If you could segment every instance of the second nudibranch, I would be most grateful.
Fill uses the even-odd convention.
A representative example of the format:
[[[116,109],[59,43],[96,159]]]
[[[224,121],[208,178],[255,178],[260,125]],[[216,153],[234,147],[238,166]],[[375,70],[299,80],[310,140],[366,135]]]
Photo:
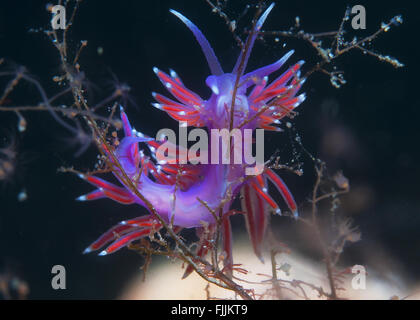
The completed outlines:
[[[207,230],[214,230],[215,220],[209,208],[217,209],[224,200],[222,228],[223,244],[227,267],[232,266],[232,236],[229,216],[235,212],[230,207],[234,199],[240,195],[242,208],[250,238],[255,252],[261,258],[263,243],[270,212],[281,214],[280,208],[268,193],[268,181],[270,181],[285,201],[293,215],[297,217],[297,205],[292,195],[283,181],[272,169],[266,168],[261,174],[251,177],[245,175],[246,165],[160,163],[156,159],[156,151],[162,143],[145,136],[132,128],[125,112],[121,106],[121,116],[125,135],[118,146],[113,152],[127,175],[135,182],[139,192],[151,203],[157,213],[167,222],[172,222],[178,233],[183,228],[195,227],[200,238],[200,244],[197,254],[202,258],[207,252],[212,233]],[[229,129],[232,100],[235,85],[239,76],[239,86],[235,95],[233,129],[245,123],[241,129],[260,129],[280,131],[276,125],[306,99],[304,94],[297,95],[304,81],[300,77],[300,68],[304,62],[298,61],[269,83],[269,75],[280,69],[294,52],[290,51],[277,61],[269,65],[245,74],[238,74],[247,64],[250,52],[261,27],[274,5],[273,3],[260,17],[249,37],[250,46],[248,51],[239,55],[236,65],[230,73],[225,74],[212,48],[200,30],[189,20],[178,12],[171,10],[192,32],[200,45],[208,63],[211,74],[206,80],[206,84],[211,90],[211,96],[206,100],[185,87],[178,75],[172,70],[168,74],[154,67],[154,70],[159,79],[175,100],[166,97],[158,93],[153,93],[155,107],[166,112],[175,120],[184,123],[188,126],[205,127],[209,129]],[[116,251],[132,242],[159,230],[161,225],[152,213],[124,221],[113,227],[87,248],[85,252],[97,250],[112,242],[100,255],[105,255]],[[143,202],[126,185],[117,186],[94,176],[80,175],[84,179],[98,188],[87,195],[79,197],[78,200],[93,200],[103,198],[109,198],[123,204],[137,204],[147,208]],[[149,157],[139,148],[139,143],[144,143],[149,150]],[[189,268],[186,272],[187,276],[193,270]]]

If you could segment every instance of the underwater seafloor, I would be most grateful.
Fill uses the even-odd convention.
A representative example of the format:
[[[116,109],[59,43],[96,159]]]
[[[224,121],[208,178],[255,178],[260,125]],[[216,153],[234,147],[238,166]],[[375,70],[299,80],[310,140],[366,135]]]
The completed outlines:
[[[382,23],[401,13],[404,22],[376,38],[371,46],[377,52],[394,57],[406,65],[399,69],[357,49],[350,52],[333,63],[348,82],[337,89],[331,85],[329,77],[319,72],[310,76],[301,90],[308,96],[298,109],[298,116],[291,120],[292,128],[283,126],[284,132],[266,133],[265,158],[276,152],[287,163],[300,162],[304,175],[298,176],[287,171],[279,172],[293,194],[303,217],[310,214],[305,205],[310,197],[315,178],[313,162],[307,153],[324,160],[330,173],[341,171],[350,180],[350,191],[340,198],[339,213],[352,221],[361,233],[361,240],[345,246],[338,265],[362,265],[367,267],[369,291],[369,275],[375,276],[375,292],[362,298],[388,298],[414,295],[420,288],[420,200],[419,193],[420,171],[419,126],[420,110],[417,88],[418,71],[417,14],[411,1],[360,1],[367,11],[366,30],[353,30],[347,25],[349,34],[361,37],[374,33]],[[0,289],[2,298],[53,299],[72,299],[159,298],[159,285],[165,298],[165,286],[180,286],[182,282],[170,283],[171,278],[178,280],[183,274],[166,259],[158,257],[152,263],[149,271],[160,270],[166,281],[146,283],[160,276],[153,276],[143,284],[140,280],[143,257],[126,249],[104,257],[93,254],[83,255],[83,250],[103,232],[120,221],[146,213],[145,209],[135,205],[125,206],[107,199],[81,203],[74,199],[93,190],[73,174],[56,172],[59,167],[92,168],[98,152],[92,144],[81,156],[74,156],[80,148],[71,135],[46,112],[25,113],[26,131],[19,132],[17,114],[0,111],[0,148],[14,152],[10,172],[0,183],[0,288],[9,287],[8,296]],[[109,96],[115,77],[132,87],[125,108],[135,128],[152,136],[162,127],[177,129],[176,122],[164,113],[150,106],[152,91],[161,92],[165,89],[152,71],[154,65],[165,71],[173,67],[188,87],[205,99],[211,92],[204,83],[209,71],[199,47],[189,30],[169,12],[172,7],[196,23],[212,45],[223,67],[229,69],[233,66],[239,50],[223,19],[214,14],[206,1],[165,0],[159,1],[85,1],[81,4],[68,37],[68,47],[78,47],[80,39],[89,41],[79,60],[88,81],[88,97],[99,102]],[[18,65],[24,65],[48,93],[60,92],[51,80],[60,70],[58,55],[51,42],[40,29],[49,28],[50,14],[46,9],[47,1],[0,1],[0,57],[5,59],[9,71]],[[264,30],[285,30],[294,24],[297,15],[304,30],[315,33],[337,30],[347,6],[346,2],[289,1],[277,3],[264,25]],[[257,41],[249,62],[249,70],[274,62],[291,49],[295,50],[292,63],[305,58],[304,73],[320,58],[304,40],[278,36]],[[271,225],[278,239],[298,255],[304,270],[321,269],[322,258],[315,251],[305,228],[288,217],[272,217]],[[7,104],[32,105],[39,102],[39,93],[32,85],[23,83],[8,97]],[[253,249],[245,233],[245,224],[242,216],[233,216],[232,221],[234,237],[244,260]],[[53,265],[63,265],[66,271],[66,290],[53,290],[51,283]],[[238,16],[250,1],[227,1],[227,12]],[[1,94],[11,78],[1,76],[5,69],[0,65]],[[185,238],[193,237],[193,231],[185,231]],[[187,290],[190,298],[194,298],[193,291]],[[282,203],[281,197],[274,195],[275,199]],[[157,292],[149,296],[145,290]],[[328,203],[322,210],[331,210]],[[296,143],[298,137],[303,145]]]

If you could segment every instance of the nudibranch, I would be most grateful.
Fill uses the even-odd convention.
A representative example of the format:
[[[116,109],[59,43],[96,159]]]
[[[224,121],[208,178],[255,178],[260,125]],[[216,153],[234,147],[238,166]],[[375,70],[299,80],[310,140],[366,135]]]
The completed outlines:
[[[230,217],[235,211],[230,208],[235,198],[239,196],[249,235],[256,255],[261,258],[263,241],[271,213],[282,214],[279,206],[268,193],[269,181],[284,199],[292,214],[297,217],[297,206],[291,193],[281,178],[271,168],[265,168],[259,175],[245,176],[247,165],[233,164],[195,164],[161,163],[156,160],[156,151],[163,142],[145,136],[132,128],[125,112],[121,106],[121,117],[125,136],[113,151],[126,175],[135,182],[138,190],[154,208],[156,213],[169,224],[171,222],[178,232],[183,228],[195,228],[200,240],[196,255],[203,257],[209,250],[208,244],[212,236],[212,232],[204,232],[204,228],[215,231],[215,218],[209,209],[222,209],[222,243],[225,254],[225,262],[228,267],[232,265],[232,235]],[[190,29],[201,47],[209,66],[211,74],[206,80],[206,84],[211,90],[211,96],[205,100],[185,87],[178,75],[172,69],[168,74],[156,68],[153,69],[159,79],[174,98],[174,100],[157,93],[153,93],[155,107],[166,112],[171,117],[187,126],[204,127],[208,129],[237,128],[241,130],[248,129],[280,130],[275,125],[306,99],[304,94],[297,95],[304,81],[300,76],[300,68],[304,62],[298,61],[269,83],[268,76],[281,68],[294,52],[290,51],[277,61],[249,73],[242,72],[247,64],[251,49],[263,24],[275,4],[271,4],[259,18],[247,40],[248,50],[242,50],[231,73],[224,72],[211,46],[197,26],[177,11],[169,10]],[[85,253],[98,250],[108,245],[99,255],[104,255],[112,253],[158,230],[162,227],[153,212],[149,214],[121,222],[110,229],[86,249]],[[147,208],[144,202],[120,180],[121,186],[114,185],[95,176],[80,174],[82,178],[98,189],[77,199],[82,201],[108,198],[123,204],[136,204]],[[139,147],[140,142],[148,149],[149,157]],[[186,276],[193,270],[187,269]],[[231,105],[235,105],[232,114]],[[231,114],[234,118],[231,123]]]

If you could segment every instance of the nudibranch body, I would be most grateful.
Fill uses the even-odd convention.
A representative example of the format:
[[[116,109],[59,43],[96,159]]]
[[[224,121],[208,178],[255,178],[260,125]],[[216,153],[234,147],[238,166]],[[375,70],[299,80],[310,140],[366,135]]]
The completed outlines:
[[[287,204],[293,215],[297,216],[297,206],[289,190],[282,180],[273,170],[266,168],[256,176],[247,176],[245,172],[249,165],[243,164],[186,164],[161,162],[156,157],[156,152],[163,142],[152,139],[132,129],[125,112],[121,107],[121,116],[125,135],[114,152],[122,168],[131,180],[135,182],[139,192],[151,203],[157,213],[167,222],[171,222],[178,229],[195,227],[200,238],[200,246],[197,252],[198,256],[204,256],[207,252],[206,242],[212,235],[208,232],[203,232],[205,224],[209,230],[214,230],[214,215],[209,209],[222,209],[222,219],[223,249],[226,254],[226,262],[232,264],[232,238],[229,218],[233,211],[229,208],[236,197],[241,194],[242,213],[245,217],[249,234],[256,254],[261,258],[261,251],[270,212],[281,213],[280,208],[268,193],[268,179],[274,185]],[[211,73],[205,82],[212,92],[207,101],[185,87],[178,75],[172,70],[167,74],[154,67],[154,71],[165,87],[176,100],[171,99],[157,93],[152,93],[157,102],[152,105],[165,111],[173,118],[186,126],[203,127],[209,129],[228,129],[237,128],[242,132],[246,129],[261,129],[279,131],[276,125],[305,99],[305,94],[295,96],[303,83],[299,70],[304,61],[299,61],[269,83],[268,76],[281,68],[294,51],[290,51],[275,63],[245,74],[239,74],[245,69],[251,49],[261,27],[274,5],[274,3],[261,15],[247,41],[249,50],[242,51],[231,73],[224,73],[222,68],[212,48],[200,30],[189,20],[178,12],[171,10],[192,32],[200,45],[207,60]],[[148,235],[162,227],[152,212],[148,215],[124,221],[113,227],[87,248],[85,252],[97,250],[112,242],[100,255],[112,253],[132,242]],[[99,189],[77,199],[79,200],[92,200],[106,197],[124,204],[137,204],[147,207],[121,180],[122,186],[114,185],[95,176],[80,175],[81,177]],[[144,143],[150,151],[151,157],[146,156],[139,148],[139,143]],[[181,148],[177,148],[178,154],[184,152]]]

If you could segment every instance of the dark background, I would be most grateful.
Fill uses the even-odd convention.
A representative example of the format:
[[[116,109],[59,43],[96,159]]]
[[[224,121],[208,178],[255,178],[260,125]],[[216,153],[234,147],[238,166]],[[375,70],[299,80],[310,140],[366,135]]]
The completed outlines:
[[[398,69],[355,51],[345,56],[336,63],[337,69],[344,70],[347,84],[338,90],[333,88],[325,75],[316,74],[307,81],[302,91],[307,92],[307,100],[299,109],[299,116],[293,121],[294,129],[283,134],[266,134],[266,155],[278,148],[283,159],[287,162],[294,158],[293,150],[299,148],[290,142],[298,133],[309,152],[327,161],[331,173],[340,168],[350,180],[352,192],[343,198],[343,213],[353,218],[362,232],[362,241],[348,248],[342,259],[349,264],[371,263],[386,273],[398,269],[398,274],[412,284],[420,281],[420,216],[418,124],[420,114],[418,92],[418,16],[410,1],[364,1],[354,2],[282,1],[277,3],[264,26],[266,30],[286,29],[294,23],[294,17],[299,16],[304,29],[313,33],[337,30],[347,5],[363,4],[367,11],[367,31],[347,31],[358,36],[376,31],[381,23],[400,13],[405,20],[402,26],[392,29],[375,41],[373,49],[398,58],[407,67]],[[143,258],[124,249],[112,256],[82,255],[82,251],[103,232],[118,221],[144,213],[144,209],[135,206],[125,207],[108,200],[86,203],[73,201],[76,197],[91,190],[90,186],[71,175],[56,173],[60,166],[74,166],[81,169],[91,169],[96,155],[92,148],[79,159],[73,156],[77,150],[68,133],[44,113],[27,114],[28,128],[24,134],[17,134],[15,115],[2,113],[0,117],[0,141],[4,146],[13,136],[17,142],[18,157],[13,178],[3,183],[0,190],[0,262],[3,272],[10,271],[27,282],[30,288],[29,298],[67,299],[72,298],[115,298],[138,271]],[[204,83],[209,71],[199,47],[188,29],[167,11],[171,8],[180,11],[198,25],[213,46],[225,70],[233,67],[238,51],[223,21],[212,13],[205,1],[136,1],[132,0],[108,1],[84,0],[69,36],[69,48],[76,48],[80,40],[89,40],[79,62],[92,84],[89,96],[92,101],[99,101],[112,92],[112,72],[121,81],[130,84],[132,98],[136,105],[127,105],[129,117],[137,129],[153,136],[162,127],[176,128],[176,123],[163,113],[151,107],[151,91],[165,92],[152,71],[153,65],[165,70],[174,67],[187,86],[205,98],[211,93]],[[0,57],[26,67],[51,95],[59,90],[50,79],[59,72],[59,62],[56,50],[42,32],[27,32],[32,28],[48,28],[50,16],[45,9],[47,1],[0,1]],[[279,44],[268,38],[265,43],[257,42],[248,70],[271,63],[293,47],[296,51],[290,62],[306,59],[304,70],[308,70],[318,58],[310,46],[298,40],[280,39]],[[286,172],[283,176],[302,208],[310,193],[314,178],[311,161],[303,155],[305,175],[299,178]],[[284,218],[275,220],[280,239],[292,247],[312,254],[291,222]],[[65,265],[67,272],[67,290],[51,290],[51,267],[57,264]],[[36,90],[28,85],[24,85],[10,98],[17,104],[33,104],[39,101]],[[249,1],[231,1],[228,12],[238,15]],[[24,187],[29,197],[25,202],[17,202],[17,195]],[[235,232],[245,229],[241,218],[235,218]],[[97,47],[103,47],[103,54],[98,56]]]

